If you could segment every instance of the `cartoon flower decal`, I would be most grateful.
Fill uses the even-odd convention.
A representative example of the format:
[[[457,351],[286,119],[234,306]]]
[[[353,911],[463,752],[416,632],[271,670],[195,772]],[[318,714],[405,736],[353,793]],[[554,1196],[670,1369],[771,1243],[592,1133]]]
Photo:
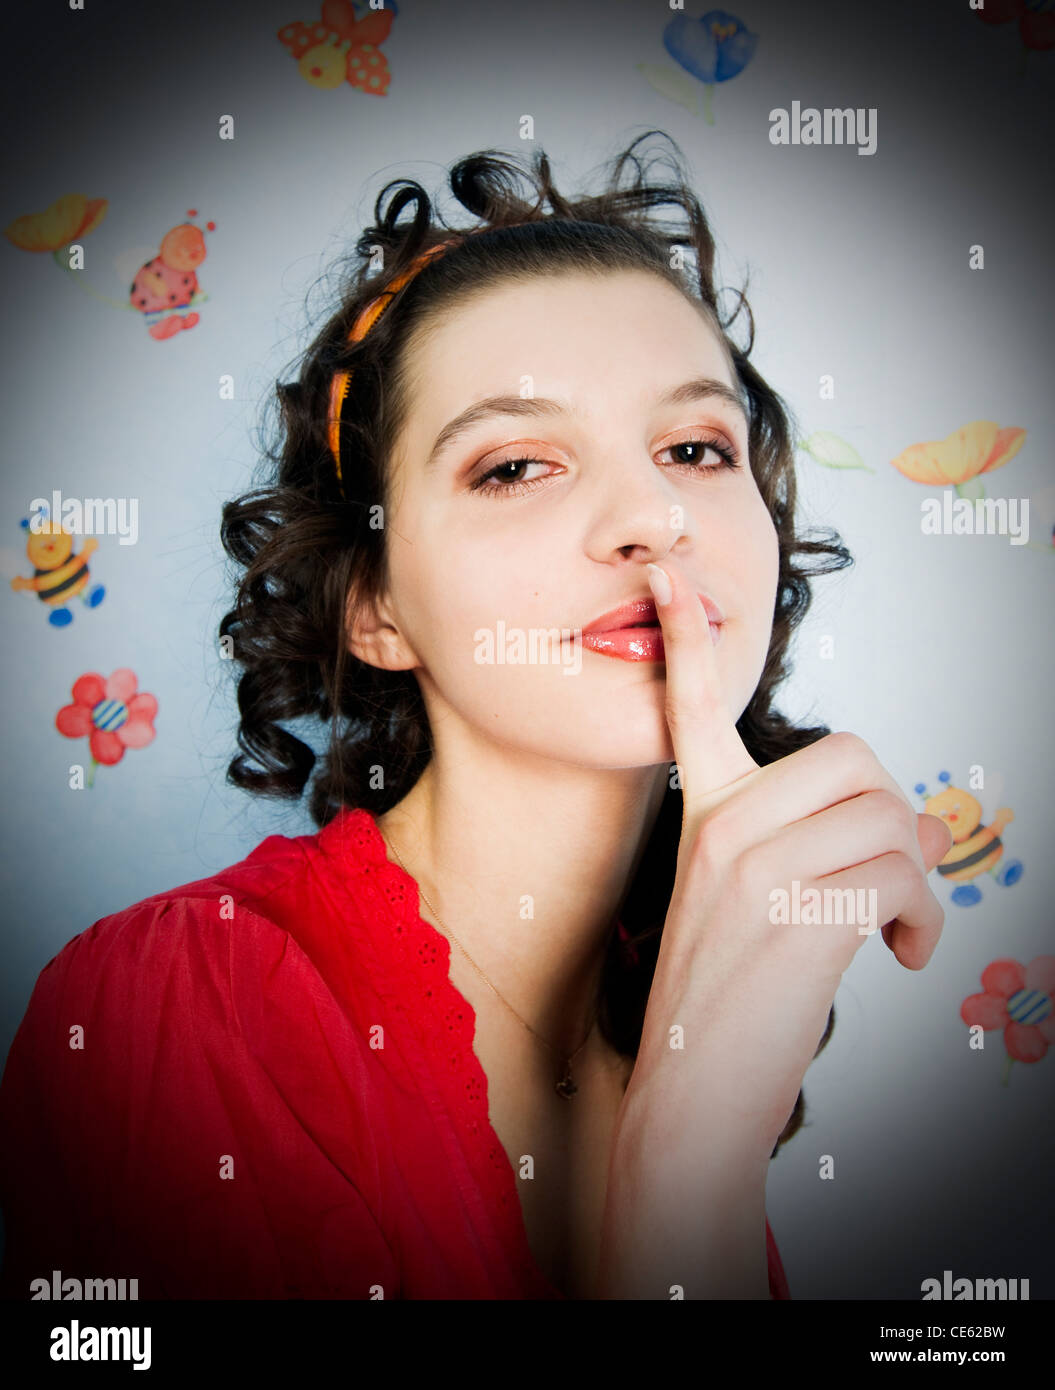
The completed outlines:
[[[942,486],[954,485],[959,496],[978,497],[983,495],[981,485],[973,481],[979,476],[1004,465],[1020,451],[1027,432],[1019,427],[999,427],[995,422],[979,420],[956,430],[943,440],[913,444],[890,462],[909,479],[922,484]]]
[[[1011,1062],[1034,1063],[1044,1058],[1050,1044],[1055,1044],[1055,955],[1037,956],[1025,967],[1015,960],[1003,959],[993,961],[980,976],[984,992],[967,997],[961,1006],[960,1017],[969,1026],[979,1025],[986,1031],[1003,1028],[1007,1055],[1002,1084],[1007,1085]]]
[[[86,673],[75,682],[71,691],[73,703],[58,710],[55,722],[59,732],[70,738],[88,737],[92,763],[87,786],[93,785],[95,769],[98,764],[113,765],[119,762],[128,748],[143,748],[155,738],[153,723],[159,704],[151,693],[137,693],[137,677],[131,669],[119,668],[106,679],[96,673]]]
[[[695,19],[681,13],[668,23],[663,32],[663,46],[680,66],[680,71],[649,64],[637,64],[638,68],[658,91],[697,114],[698,110],[698,83],[704,83],[704,115],[708,124],[715,124],[710,102],[714,85],[737,76],[751,60],[759,37],[748,30],[743,21],[723,10],[712,10]],[[695,81],[686,81],[686,72]]]
[[[109,200],[99,198],[90,199],[80,194],[68,194],[58,199],[43,212],[19,217],[5,228],[4,234],[14,245],[26,251],[54,253],[85,236],[96,228],[104,218]]]
[[[1055,6],[1051,0],[987,0],[983,9],[975,9],[975,13],[985,24],[1000,25],[1018,18],[1020,36],[1026,49],[1043,50],[1055,47]]]

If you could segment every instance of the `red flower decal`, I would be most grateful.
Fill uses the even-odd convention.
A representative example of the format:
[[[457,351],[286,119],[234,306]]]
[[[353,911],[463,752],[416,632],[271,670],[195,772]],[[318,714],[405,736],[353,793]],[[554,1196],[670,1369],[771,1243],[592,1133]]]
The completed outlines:
[[[1025,967],[1015,960],[1005,959],[993,961],[980,976],[984,992],[967,997],[961,1006],[960,1017],[969,1026],[979,1025],[986,1031],[1002,1028],[1008,1057],[1004,1078],[1005,1085],[1011,1062],[1033,1063],[1042,1059],[1055,1041],[1055,955],[1037,956]]]
[[[92,785],[96,764],[113,765],[122,759],[127,748],[141,748],[153,741],[155,734],[153,723],[159,704],[151,693],[137,693],[137,677],[131,669],[119,668],[106,679],[96,673],[86,673],[75,682],[71,691],[73,702],[58,711],[55,721],[57,730],[70,739],[88,736],[92,767],[88,785]]]

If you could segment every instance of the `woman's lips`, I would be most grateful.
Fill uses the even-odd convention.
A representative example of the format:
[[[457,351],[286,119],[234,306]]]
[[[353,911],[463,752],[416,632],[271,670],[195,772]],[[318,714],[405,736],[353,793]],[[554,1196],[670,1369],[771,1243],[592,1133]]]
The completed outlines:
[[[607,631],[583,632],[581,638],[582,646],[601,654],[629,661],[644,661],[661,662],[665,659],[662,633],[659,627],[633,627]],[[711,623],[709,627],[712,644],[717,645],[721,638],[722,625]]]
[[[593,622],[581,633],[581,642],[583,646],[598,653],[629,661],[645,661],[662,662],[664,658],[663,638],[654,603],[651,599],[633,601]],[[724,621],[721,612],[710,598],[700,593],[699,597],[707,612],[712,643],[718,645]]]

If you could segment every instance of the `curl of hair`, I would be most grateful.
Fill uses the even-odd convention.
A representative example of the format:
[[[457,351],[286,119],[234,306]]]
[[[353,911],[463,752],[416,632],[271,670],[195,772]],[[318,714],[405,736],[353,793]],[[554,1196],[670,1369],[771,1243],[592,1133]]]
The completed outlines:
[[[375,200],[374,222],[355,243],[359,262],[342,280],[337,307],[302,356],[299,377],[275,388],[281,418],[276,443],[266,453],[268,481],[224,505],[220,535],[226,552],[244,571],[219,629],[238,668],[239,752],[228,766],[228,782],[265,797],[298,799],[309,785],[309,813],[320,828],[346,806],[382,815],[406,795],[428,764],[433,748],[425,706],[413,673],[373,668],[348,651],[346,629],[357,602],[381,592],[386,577],[385,528],[375,524],[388,502],[386,463],[412,405],[414,348],[442,316],[498,285],[549,274],[646,271],[664,278],[698,306],[718,337],[749,412],[749,463],[778,535],[779,571],[770,645],[760,681],[736,728],[760,767],[828,735],[828,726],[796,727],[773,706],[775,691],[788,675],[788,641],[812,602],[810,579],[854,563],[837,533],[798,534],[795,519],[794,419],[788,407],[750,362],[756,326],[743,289],[731,316],[722,319],[714,276],[715,240],[671,140],[669,178],[650,181],[638,147],[659,131],[646,131],[618,156],[602,191],[573,200],[557,191],[546,154],[538,152],[530,169],[492,149],[469,154],[449,170],[449,186],[462,207],[485,224],[476,234],[432,260],[393,299],[363,341],[348,345],[347,334],[359,311],[422,251],[462,229],[449,227],[420,184],[406,178],[388,183]],[[608,1042],[626,1056],[635,1057],[675,871],[681,824],[681,791],[669,788],[618,914],[631,938],[629,948],[613,932],[604,967],[599,1023]],[[330,381],[338,369],[354,371],[340,439],[345,492],[338,485],[326,433]],[[329,727],[328,747],[321,755],[283,724],[302,718]],[[773,1155],[803,1124],[805,1105],[801,1089]],[[750,332],[743,348],[726,332],[745,310]],[[384,767],[384,788],[374,789],[372,773]],[[678,215],[661,221],[653,210],[673,207]],[[833,1007],[817,1054],[832,1035]],[[409,223],[399,217],[412,204]]]

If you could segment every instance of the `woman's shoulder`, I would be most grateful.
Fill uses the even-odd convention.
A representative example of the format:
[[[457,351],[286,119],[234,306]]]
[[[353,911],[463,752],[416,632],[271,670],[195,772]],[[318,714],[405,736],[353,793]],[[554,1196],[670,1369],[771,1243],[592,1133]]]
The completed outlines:
[[[176,1005],[191,1015],[220,1014],[230,1032],[262,1028],[268,1004],[299,990],[322,996],[336,971],[331,942],[348,918],[349,903],[336,898],[329,861],[320,848],[321,833],[299,836],[269,835],[242,859],[195,880],[162,890],[103,916],[68,941],[41,969],[31,1000],[35,1011],[58,1010],[66,1018],[76,1008],[128,1025],[134,1019],[149,1027]],[[342,984],[350,978],[365,983],[362,960],[349,961],[352,938],[342,934]],[[145,1006],[148,999],[156,1007],[152,1015]]]
[[[344,917],[360,895],[357,889],[369,875],[383,843],[366,811],[345,811],[319,831],[300,835],[270,834],[242,858],[199,878],[159,891],[101,917],[69,941],[45,966],[69,968],[74,962],[131,953],[144,962],[143,950],[164,953],[196,943],[198,950],[278,946],[285,937],[299,938],[304,921]]]
[[[123,1265],[137,1274],[155,1260],[150,1287],[166,1287],[168,1296],[229,1296],[232,1288],[251,1290],[246,1296],[285,1297],[284,1287],[339,1289],[395,1282],[393,1260],[382,1227],[381,1163],[377,1148],[388,1103],[387,1083],[370,1046],[371,995],[359,986],[355,957],[344,957],[342,971],[292,931],[293,902],[310,918],[323,897],[312,885],[310,854],[285,836],[265,839],[247,858],[202,879],[152,895],[100,919],[65,945],[42,970],[8,1055],[0,1090],[0,1192],[6,1211],[27,1213],[15,1236],[14,1285],[53,1267],[109,1271],[101,1251],[129,1251]],[[333,1221],[351,1223],[355,1238],[331,1270],[324,1250],[325,1280],[314,1266],[315,1240],[333,1240]],[[288,1240],[279,1252],[275,1232],[286,1222]],[[87,1245],[70,1244],[84,1219]],[[250,1181],[227,1183],[227,1168]]]
[[[374,879],[383,880],[384,841],[366,813],[354,813],[312,835],[267,837],[242,859],[203,877],[154,894],[100,918],[65,944],[40,970],[8,1055],[3,1084],[10,1090],[15,1075],[42,1067],[73,1068],[84,1083],[93,1076],[104,1090],[117,1077],[135,1076],[144,1058],[143,1096],[150,1101],[152,1069],[164,1061],[188,1078],[191,1053],[204,1061],[199,1077],[205,1087],[230,1073],[239,1087],[251,1077],[291,1094],[335,1065],[344,1084],[376,1107],[382,1084],[371,1032],[405,990],[396,962],[379,946],[391,933],[374,930],[379,916],[396,912]]]
[[[282,837],[270,837],[244,859],[203,878],[162,890],[98,918],[66,943],[44,966],[39,980],[58,975],[69,981],[87,971],[112,973],[123,968],[134,970],[140,978],[179,957],[187,970],[202,969],[220,954],[230,960],[233,951],[246,963],[263,952],[281,950],[289,931],[268,907],[267,890],[279,878],[295,877],[304,859],[284,848],[295,843]]]
[[[365,1097],[370,1091],[369,1029],[377,995],[373,967],[341,931],[344,905],[331,899],[326,881],[311,871],[317,835],[294,838],[277,835],[266,838],[248,856],[205,877],[151,895],[98,919],[65,944],[41,969],[10,1050],[5,1074],[33,1066],[77,1067],[83,1080],[98,1073],[101,1085],[143,1072],[144,1095],[150,1094],[154,1069],[168,1063],[189,1078],[188,1058],[202,1058],[204,1085],[230,1072],[240,1086],[254,1078],[296,1086],[333,1064]]]

